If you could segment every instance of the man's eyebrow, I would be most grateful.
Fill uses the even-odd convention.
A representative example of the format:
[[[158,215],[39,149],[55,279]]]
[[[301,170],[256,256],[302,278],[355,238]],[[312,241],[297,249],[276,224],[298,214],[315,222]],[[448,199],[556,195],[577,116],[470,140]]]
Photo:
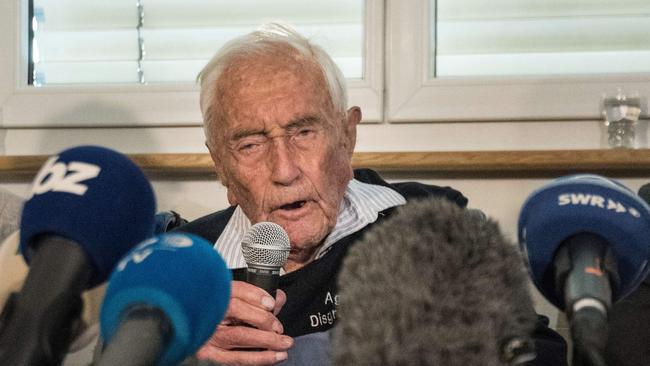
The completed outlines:
[[[322,120],[321,118],[315,115],[307,115],[292,120],[283,128],[286,130],[292,129],[319,124]],[[246,137],[258,135],[262,136],[266,136],[268,132],[264,128],[258,129],[252,129],[242,129],[234,131],[230,137],[229,141],[237,141],[241,139]]]
[[[290,121],[285,127],[285,129],[294,129],[296,128],[318,124],[321,122],[321,118],[317,116],[313,115],[309,115],[301,117],[300,117]]]
[[[265,135],[266,131],[263,129],[241,129],[243,130],[238,130],[233,133],[230,138],[231,141],[236,141],[249,136],[258,135]]]

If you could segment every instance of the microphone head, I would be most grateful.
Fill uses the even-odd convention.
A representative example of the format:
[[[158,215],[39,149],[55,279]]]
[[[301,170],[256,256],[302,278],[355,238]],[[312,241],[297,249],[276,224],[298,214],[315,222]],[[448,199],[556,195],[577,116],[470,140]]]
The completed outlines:
[[[647,275],[649,270],[648,261],[650,253],[650,207],[633,192],[619,182],[601,176],[589,174],[581,174],[559,178],[533,192],[526,200],[520,212],[518,228],[519,243],[528,260],[528,268],[535,285],[548,300],[560,309],[564,309],[564,300],[556,288],[553,266],[556,251],[567,238],[580,233],[589,233],[598,235],[606,241],[612,250],[621,282],[612,289],[612,301],[616,301],[634,291]]]
[[[528,360],[533,356],[531,334],[537,320],[528,290],[527,278],[521,258],[516,246],[505,239],[494,222],[486,219],[445,199],[435,198],[422,201],[413,201],[397,209],[393,216],[369,230],[360,242],[353,245],[345,258],[338,279],[340,297],[337,315],[337,325],[334,329],[332,351],[336,365],[471,365],[492,366]]]
[[[76,242],[82,247],[93,267],[92,276],[89,285],[91,287],[105,281],[115,264],[127,251],[146,238],[154,234],[155,197],[151,185],[140,169],[124,155],[115,151],[99,146],[81,146],[65,150],[47,160],[35,178],[31,190],[31,197],[25,203],[22,213],[20,228],[21,232],[20,249],[28,264],[34,249],[32,245],[38,236],[50,234],[60,236]]]
[[[253,225],[245,235],[241,243],[243,256],[246,262],[249,267],[275,268],[280,268],[284,264],[288,257],[290,250],[290,243],[289,238],[286,232],[280,225],[270,222],[260,222]]]
[[[146,240],[127,254],[116,267],[110,277],[100,316],[101,336],[109,343],[119,326],[122,316],[132,307],[142,305],[158,308],[165,314],[170,321],[173,333],[159,360],[158,365],[174,365],[195,352],[212,334],[224,315],[230,300],[231,274],[222,258],[205,239],[190,234],[176,233],[168,233]]]

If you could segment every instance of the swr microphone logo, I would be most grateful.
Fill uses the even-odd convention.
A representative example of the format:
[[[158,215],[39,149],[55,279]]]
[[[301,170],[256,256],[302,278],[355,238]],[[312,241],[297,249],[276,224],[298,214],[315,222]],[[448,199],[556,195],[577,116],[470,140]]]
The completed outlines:
[[[642,217],[638,210],[633,207],[627,207],[620,202],[613,199],[595,194],[583,193],[567,193],[558,195],[558,206],[589,206],[619,213],[628,213],[636,218]]]
[[[83,182],[98,176],[101,170],[99,166],[83,162],[71,162],[67,163],[61,162],[57,162],[58,156],[54,156],[49,158],[39,172],[34,181],[30,196],[42,194],[50,191],[57,192],[65,192],[82,196],[84,195],[88,188]]]

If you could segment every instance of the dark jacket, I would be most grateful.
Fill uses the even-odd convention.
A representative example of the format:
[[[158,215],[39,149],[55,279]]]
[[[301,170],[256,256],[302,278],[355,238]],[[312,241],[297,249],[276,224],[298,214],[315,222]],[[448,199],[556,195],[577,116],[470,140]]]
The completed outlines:
[[[642,365],[650,363],[650,276],[631,294],[614,304],[609,316],[608,342],[605,355],[608,366],[631,366]]]
[[[350,247],[368,230],[376,224],[381,222],[393,212],[394,208],[390,208],[381,212],[377,221],[337,242],[324,256],[293,272],[286,274],[280,278],[279,286],[287,295],[287,302],[278,316],[284,327],[285,334],[297,338],[289,358],[295,365],[322,363],[327,357],[327,337],[322,334],[332,328],[336,319],[337,285],[337,275],[344,257]],[[430,197],[444,197],[464,208],[467,204],[467,199],[459,192],[449,187],[441,187],[414,182],[388,183],[372,170],[360,169],[355,171],[355,179],[367,183],[388,187],[396,191],[409,200]],[[548,319],[540,316],[534,336],[539,356],[532,365],[566,365],[566,344],[560,335],[548,328]],[[234,206],[230,208],[205,216],[178,228],[178,230],[198,235],[214,243],[225,227],[234,211]],[[234,280],[245,280],[246,268],[236,268],[232,270]],[[299,344],[309,348],[309,352],[296,354]]]

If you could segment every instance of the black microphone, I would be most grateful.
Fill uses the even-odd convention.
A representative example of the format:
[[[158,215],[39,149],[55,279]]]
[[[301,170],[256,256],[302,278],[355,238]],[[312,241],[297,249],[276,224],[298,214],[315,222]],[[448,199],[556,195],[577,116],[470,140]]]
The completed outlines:
[[[66,150],[48,159],[34,180],[30,199],[26,201],[22,213],[20,228],[20,251],[30,267],[21,291],[9,299],[3,311],[0,332],[0,364],[16,366],[26,365],[56,365],[60,363],[77,328],[82,307],[81,293],[84,289],[93,287],[105,281],[116,262],[130,249],[143,239],[152,235],[154,226],[155,200],[151,185],[139,168],[124,155],[102,147],[84,146]]]
[[[535,327],[536,316],[527,285],[527,279],[520,253],[501,233],[496,223],[444,199],[437,198],[411,202],[397,209],[393,216],[373,228],[349,250],[338,279],[339,288],[338,325],[334,328],[332,349],[335,365],[446,365],[450,366],[520,364],[535,357],[531,334]]]
[[[271,296],[275,297],[279,280],[280,270],[287,259],[290,251],[290,244],[288,235],[280,225],[270,222],[261,222],[253,225],[246,234],[241,244],[242,248],[242,252],[248,268],[246,282],[250,283],[267,291]]]

